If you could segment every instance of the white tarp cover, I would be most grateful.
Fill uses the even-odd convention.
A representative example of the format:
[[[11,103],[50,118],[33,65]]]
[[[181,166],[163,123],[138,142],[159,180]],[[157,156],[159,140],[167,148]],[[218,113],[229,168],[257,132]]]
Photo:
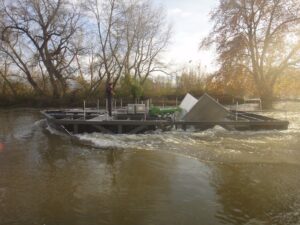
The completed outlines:
[[[207,94],[204,94],[190,110],[184,115],[183,120],[186,121],[219,121],[223,120],[230,114],[228,110],[223,106],[217,102],[217,101]]]
[[[196,98],[191,95],[192,94],[187,93],[186,95],[179,106],[181,109],[182,110],[181,115],[182,117],[193,108],[193,106],[199,101]]]

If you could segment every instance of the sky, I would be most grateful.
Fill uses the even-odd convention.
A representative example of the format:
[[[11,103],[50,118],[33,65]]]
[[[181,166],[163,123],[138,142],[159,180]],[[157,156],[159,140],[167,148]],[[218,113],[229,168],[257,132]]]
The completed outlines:
[[[218,0],[154,0],[155,4],[163,6],[167,14],[167,20],[173,24],[173,31],[170,45],[164,55],[165,62],[178,68],[183,67],[197,66],[201,65],[202,69],[208,72],[216,71],[215,55],[213,50],[207,51],[199,51],[199,44],[202,38],[208,35],[213,25],[209,20],[210,19],[209,12],[217,6]]]

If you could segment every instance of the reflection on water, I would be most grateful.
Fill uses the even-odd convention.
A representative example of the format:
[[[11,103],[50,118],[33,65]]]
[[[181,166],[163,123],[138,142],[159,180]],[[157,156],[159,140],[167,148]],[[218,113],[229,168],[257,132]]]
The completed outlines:
[[[36,110],[0,110],[0,143],[4,146],[0,152],[0,224],[79,224],[228,224],[300,224],[300,218],[300,150],[300,104],[296,105],[284,103],[289,112],[275,111],[267,114],[283,119],[287,116],[291,123],[289,131],[230,132],[218,127],[204,132],[183,132],[177,131],[165,133],[158,132],[144,135],[103,135],[99,134],[79,135],[77,140],[71,139],[48,128],[46,123]],[[283,107],[279,103],[278,108]]]

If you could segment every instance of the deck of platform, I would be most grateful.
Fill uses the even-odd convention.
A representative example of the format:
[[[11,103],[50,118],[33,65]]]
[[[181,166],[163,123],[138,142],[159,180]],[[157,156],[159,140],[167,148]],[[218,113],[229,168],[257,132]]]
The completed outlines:
[[[154,119],[148,119],[141,116],[139,120],[125,120],[108,118],[104,116],[102,120],[97,120],[93,119],[100,115],[99,112],[91,111],[84,112],[80,111],[43,111],[42,114],[47,118],[48,122],[55,126],[57,128],[61,128],[71,134],[96,132],[116,134],[121,134],[126,133],[131,134],[142,133],[159,129],[163,130],[180,129],[185,130],[191,128],[198,130],[204,130],[218,125],[230,130],[270,130],[272,129],[283,130],[288,128],[289,123],[288,121],[278,120],[259,115],[241,112],[233,112],[233,116],[238,115],[237,120],[215,121],[183,121],[171,119],[162,119],[158,118]]]

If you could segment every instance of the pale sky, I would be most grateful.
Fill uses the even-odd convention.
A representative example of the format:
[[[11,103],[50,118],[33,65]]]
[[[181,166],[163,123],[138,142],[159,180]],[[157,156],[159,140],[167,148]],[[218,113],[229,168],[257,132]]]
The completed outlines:
[[[207,71],[212,71],[216,69],[215,55],[214,55],[213,51],[199,51],[199,44],[202,38],[208,34],[213,24],[209,20],[209,12],[217,6],[218,0],[154,0],[155,4],[162,5],[166,11],[168,19],[173,25],[173,33],[168,50],[164,55],[166,63],[170,63],[178,67],[191,65],[195,66],[201,64],[201,68],[206,68]]]

